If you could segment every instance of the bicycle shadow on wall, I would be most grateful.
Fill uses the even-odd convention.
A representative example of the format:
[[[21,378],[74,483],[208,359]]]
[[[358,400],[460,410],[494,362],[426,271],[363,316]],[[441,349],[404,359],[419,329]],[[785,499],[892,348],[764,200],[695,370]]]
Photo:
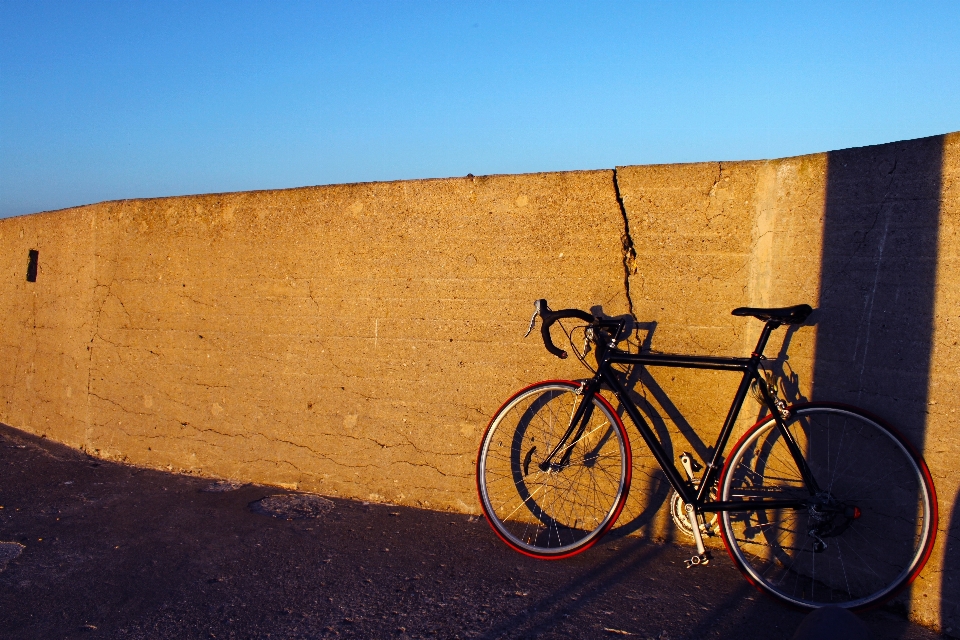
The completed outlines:
[[[822,238],[819,313],[813,369],[813,400],[834,400],[864,407],[896,426],[922,454],[927,437],[927,409],[934,330],[934,315],[944,136],[827,153],[826,192]],[[957,544],[948,542],[940,606],[945,628],[957,617],[957,604],[960,600],[960,583],[949,578],[960,566]],[[909,591],[899,601],[909,602]],[[932,578],[931,566],[924,574]]]
[[[789,405],[810,401],[801,390],[801,379],[790,363],[788,351],[793,338],[799,330],[817,325],[817,321],[820,316],[820,309],[815,309],[803,325],[786,325],[779,352],[776,357],[770,358],[764,361],[764,368],[769,374],[767,381],[774,384],[777,395]],[[757,399],[758,408],[754,422],[758,422],[769,413],[768,408]]]
[[[527,524],[537,522],[544,527],[535,537],[538,542],[550,536],[575,539],[583,532],[559,522],[540,506],[537,494],[545,491],[545,487],[537,482],[529,486],[527,482],[533,463],[555,422],[566,424],[575,408],[574,394],[561,384],[533,395],[511,406],[517,417],[515,430],[509,444],[510,459],[493,454],[486,458],[491,477],[509,478],[508,485],[518,492],[522,506],[510,512],[510,517],[522,523],[524,537],[528,535]],[[641,538],[654,539],[655,520],[672,487],[651,453],[637,436],[631,439],[633,479],[624,509],[616,520],[615,528],[608,534],[616,538],[639,532]],[[593,468],[597,461],[609,455],[608,447],[615,446],[619,439],[610,423],[602,420],[593,423],[603,412],[592,412],[585,420],[593,426],[584,428],[589,435],[584,440],[583,460],[585,467]],[[648,424],[668,451],[672,451],[672,441],[665,421],[655,407],[631,390],[631,398],[646,417]],[[586,323],[567,327],[561,322],[558,327],[566,336],[576,356],[587,369],[594,371],[588,353],[591,349],[586,338]],[[631,316],[610,317],[599,307],[592,307],[593,316],[625,322],[626,328],[621,337],[633,335],[633,326],[639,326],[645,333],[643,348],[648,348],[656,322],[637,325]],[[626,418],[626,410],[610,391],[603,394],[628,430],[633,422]],[[627,374],[625,382],[631,389],[636,381],[629,376],[640,372],[638,368]],[[596,473],[605,487],[610,478],[603,472]],[[503,447],[504,443],[496,441],[495,447]]]
[[[633,462],[633,479],[628,500],[615,526],[608,535],[615,539],[630,535],[660,542],[676,541],[693,544],[693,537],[676,537],[678,518],[684,519],[683,514],[671,512],[677,498],[664,473],[639,434],[639,429],[632,440]],[[637,365],[627,367],[622,373],[621,381],[629,397],[653,431],[668,457],[676,462],[680,451],[692,452],[694,470],[702,468],[697,461],[711,460],[715,444],[705,442],[649,368]],[[790,366],[787,353],[793,336],[800,327],[790,324],[783,334],[778,355],[765,361],[765,367],[777,381],[781,396],[789,403],[806,401],[800,390],[800,377]],[[593,306],[590,311],[594,316],[616,321],[626,321],[625,329],[619,340],[619,347],[634,352],[651,352],[657,321],[639,322],[630,315],[610,316],[604,313],[602,306]],[[620,419],[629,427],[632,423],[623,407],[611,393],[606,393],[607,398],[613,405]],[[750,420],[747,405],[740,412],[751,424],[766,416],[768,412],[758,397],[756,419]],[[671,508],[662,511],[669,500]],[[702,370],[692,375],[706,375]],[[805,326],[814,323],[809,319]]]
[[[655,521],[661,508],[667,502],[672,486],[640,437],[632,439],[633,467],[633,478],[628,499],[623,511],[608,536],[613,540],[637,533],[641,539],[652,540],[656,538]],[[669,419],[685,433],[689,433],[688,441],[694,438],[702,446],[694,431],[662,390],[642,367],[632,367],[624,379],[624,384],[632,400],[658,438],[668,455],[674,456],[673,440],[666,421],[654,404],[650,402],[642,390],[648,388]],[[589,309],[594,316],[616,320],[623,320],[627,322],[622,341],[629,341],[631,336],[643,336],[635,340],[637,350],[650,351],[657,321],[639,322],[631,315],[608,316],[600,305]],[[632,424],[624,407],[608,392],[607,397],[613,405],[619,418],[627,425]],[[642,381],[653,383],[650,387],[641,386],[641,393],[637,391],[637,384]],[[668,540],[673,540],[673,531],[668,529],[662,537]]]
[[[672,506],[676,496],[670,483],[623,407],[612,393],[606,392],[605,396],[611,403],[620,419],[632,434],[631,447],[633,454],[633,478],[627,502],[614,527],[608,535],[613,539],[634,535],[643,539],[665,542],[693,543],[693,538],[677,537],[674,521],[662,509],[669,500]],[[676,461],[680,451],[693,452],[694,465],[699,468],[698,460],[711,460],[714,445],[704,441],[651,371],[642,365],[625,365],[620,379],[628,396],[653,432],[669,458]],[[657,321],[639,322],[630,315],[608,316],[600,305],[589,309],[594,316],[608,320],[625,322],[624,330],[618,340],[619,348],[634,352],[651,353]],[[784,342],[782,353],[789,344],[789,339]]]

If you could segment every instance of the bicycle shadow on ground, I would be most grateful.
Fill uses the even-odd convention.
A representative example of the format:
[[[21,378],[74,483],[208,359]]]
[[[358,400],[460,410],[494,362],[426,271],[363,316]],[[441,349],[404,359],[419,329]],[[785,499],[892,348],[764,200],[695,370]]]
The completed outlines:
[[[520,613],[501,621],[478,636],[482,640],[496,640],[507,635],[525,637],[560,625],[566,616],[588,608],[602,596],[619,585],[630,576],[635,575],[650,563],[656,561],[665,551],[662,547],[648,544],[642,540],[636,540],[619,555],[627,560],[602,563],[557,588]]]
[[[622,623],[625,614],[635,617],[625,628],[603,628],[604,634],[643,637],[664,637],[657,631],[672,624],[660,619],[663,611],[683,611],[689,624],[679,638],[718,637],[789,637],[805,614],[781,606],[766,598],[740,577],[733,566],[725,560],[691,570],[681,568],[684,552],[675,545],[653,544],[645,538],[633,538],[620,541],[613,549],[615,555],[580,574],[572,577],[520,612],[504,619],[476,636],[482,640],[509,638],[555,637],[558,632],[564,637],[599,637],[600,629],[591,633],[586,627],[578,628],[583,635],[571,636],[564,627],[566,620],[577,615],[583,625],[583,615],[607,613],[602,608],[618,609]],[[611,545],[609,535],[601,545]]]

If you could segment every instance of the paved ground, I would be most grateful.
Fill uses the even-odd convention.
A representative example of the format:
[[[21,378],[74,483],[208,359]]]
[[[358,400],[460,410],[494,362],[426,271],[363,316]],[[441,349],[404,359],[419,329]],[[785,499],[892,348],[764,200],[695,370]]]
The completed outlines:
[[[210,491],[211,481],[103,462],[0,425],[0,541],[23,544],[22,554],[6,563],[0,554],[0,634],[5,638],[484,638],[686,638],[789,639],[804,616],[766,599],[746,584],[727,558],[720,557],[708,567],[684,570],[688,548],[647,543],[635,538],[611,539],[577,558],[556,562],[535,561],[512,552],[496,539],[483,520],[464,516],[340,500],[318,518],[286,520],[256,513],[250,503],[283,490],[249,485],[225,491]],[[936,638],[934,634],[884,610],[863,616],[877,638]]]

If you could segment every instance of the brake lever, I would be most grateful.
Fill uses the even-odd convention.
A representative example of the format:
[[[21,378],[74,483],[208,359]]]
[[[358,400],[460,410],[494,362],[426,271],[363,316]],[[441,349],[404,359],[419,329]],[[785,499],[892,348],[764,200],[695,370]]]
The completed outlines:
[[[531,332],[535,326],[536,318],[540,315],[539,304],[533,314],[530,320],[529,326],[526,332],[523,337],[526,338]]]
[[[529,326],[524,336],[525,339],[531,332],[535,326],[536,319],[541,313],[541,308],[542,300],[538,300],[534,302],[535,310],[530,320]]]

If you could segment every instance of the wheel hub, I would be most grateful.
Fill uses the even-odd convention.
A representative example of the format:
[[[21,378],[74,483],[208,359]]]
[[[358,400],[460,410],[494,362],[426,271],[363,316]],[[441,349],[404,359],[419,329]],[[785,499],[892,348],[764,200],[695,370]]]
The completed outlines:
[[[815,553],[822,553],[829,545],[823,538],[835,537],[844,533],[855,520],[860,518],[862,513],[859,507],[842,502],[838,500],[828,492],[822,492],[816,496],[806,509],[812,526],[808,531],[808,536],[813,539],[812,548]]]

